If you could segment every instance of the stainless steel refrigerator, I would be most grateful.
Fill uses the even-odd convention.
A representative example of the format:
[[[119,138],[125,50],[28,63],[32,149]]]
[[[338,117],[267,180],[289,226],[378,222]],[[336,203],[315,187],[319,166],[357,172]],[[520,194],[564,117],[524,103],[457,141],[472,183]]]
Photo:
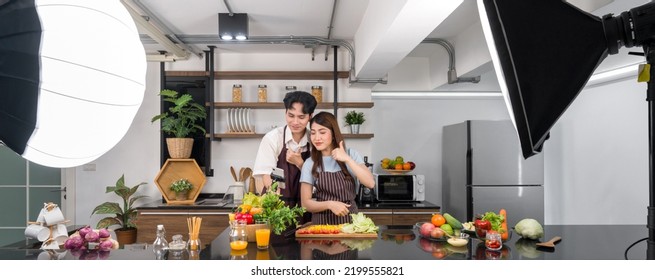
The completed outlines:
[[[527,161],[522,157],[519,143],[513,126],[510,121],[494,121],[470,120],[465,122],[443,127],[442,189],[443,211],[452,214],[455,218],[473,221],[476,214],[483,214],[488,211],[498,212],[501,208],[507,209],[508,221],[508,226],[513,227],[515,223],[524,218],[533,218],[544,224],[544,171],[543,152],[531,157]]]

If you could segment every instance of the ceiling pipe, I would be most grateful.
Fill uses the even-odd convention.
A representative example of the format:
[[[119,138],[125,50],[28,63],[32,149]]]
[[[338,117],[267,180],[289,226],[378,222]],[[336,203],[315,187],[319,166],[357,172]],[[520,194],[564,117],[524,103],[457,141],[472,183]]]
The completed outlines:
[[[228,11],[229,15],[229,16],[233,16],[234,14],[232,10],[227,1],[228,0],[223,0],[224,4],[226,7]]]
[[[338,0],[334,0],[331,14],[330,21],[328,28],[328,33],[326,38],[329,40],[331,37],[331,32],[334,27],[333,25],[336,11],[337,1]],[[327,61],[330,47],[328,46],[326,46],[325,57],[325,61]]]
[[[141,3],[141,0],[121,0],[125,6],[130,6],[134,11],[133,7],[137,7],[143,13],[142,17],[147,17],[149,24],[153,25],[162,33],[162,37],[167,38],[171,43],[176,44],[182,49],[186,51],[187,50],[195,55],[199,58],[203,57],[204,52],[197,47],[190,45],[186,44],[175,35],[173,31],[169,29],[167,25],[162,22],[153,12],[151,12],[145,4]],[[184,60],[188,59],[188,55],[182,56],[176,53],[175,55],[177,60],[183,59]],[[169,50],[170,52],[174,51]]]
[[[355,73],[355,56],[354,49],[350,44],[350,43],[344,40],[333,39],[329,40],[321,37],[307,36],[298,37],[296,36],[251,36],[245,40],[220,40],[216,35],[177,35],[181,40],[188,44],[275,44],[308,45],[320,45],[337,46],[345,48],[350,53],[350,68],[349,83],[353,84],[356,83],[376,83],[387,84],[387,80],[381,78],[379,79],[374,78],[368,79],[357,79]],[[149,43],[147,38],[142,38],[142,42]]]
[[[420,43],[425,43],[438,44],[444,47],[448,53],[449,57],[449,68],[447,76],[448,78],[448,84],[467,82],[476,83],[480,82],[480,76],[472,77],[457,77],[455,66],[455,50],[453,46],[447,41],[443,39],[437,38],[427,38]]]

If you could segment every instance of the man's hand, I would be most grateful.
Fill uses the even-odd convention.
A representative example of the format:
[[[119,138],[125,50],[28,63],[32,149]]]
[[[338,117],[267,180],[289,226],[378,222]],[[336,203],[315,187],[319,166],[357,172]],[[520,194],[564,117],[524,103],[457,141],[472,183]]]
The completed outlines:
[[[304,161],[301,156],[300,149],[299,147],[298,150],[299,151],[294,151],[291,149],[287,149],[286,158],[287,162],[288,162],[296,166],[300,169],[302,169],[302,164],[303,166]]]

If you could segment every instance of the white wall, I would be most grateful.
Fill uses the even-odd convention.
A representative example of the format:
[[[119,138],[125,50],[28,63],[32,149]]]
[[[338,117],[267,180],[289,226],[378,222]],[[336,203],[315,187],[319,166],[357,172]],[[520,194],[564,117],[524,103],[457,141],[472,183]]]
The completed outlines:
[[[546,174],[545,187],[546,205],[546,223],[553,224],[645,224],[648,204],[648,115],[645,97],[646,85],[629,80],[584,90],[551,130],[551,138],[545,144]]]
[[[407,161],[412,161],[416,163],[414,174],[423,174],[426,178],[426,200],[442,206],[441,186],[442,158],[442,130],[443,126],[462,122],[470,119],[487,120],[497,120],[510,119],[502,98],[484,99],[463,98],[459,99],[445,98],[392,98],[374,97],[375,106],[373,116],[376,120],[374,127],[375,137],[372,142],[374,170],[380,172],[380,160],[386,157],[393,158],[400,155]]]

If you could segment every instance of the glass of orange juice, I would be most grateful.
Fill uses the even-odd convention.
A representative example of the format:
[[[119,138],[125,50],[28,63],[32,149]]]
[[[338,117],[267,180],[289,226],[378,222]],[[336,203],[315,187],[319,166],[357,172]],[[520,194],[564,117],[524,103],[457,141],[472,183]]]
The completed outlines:
[[[261,250],[268,249],[269,245],[270,235],[270,228],[268,222],[269,221],[258,221],[257,224],[257,228],[255,231],[257,248]]]

